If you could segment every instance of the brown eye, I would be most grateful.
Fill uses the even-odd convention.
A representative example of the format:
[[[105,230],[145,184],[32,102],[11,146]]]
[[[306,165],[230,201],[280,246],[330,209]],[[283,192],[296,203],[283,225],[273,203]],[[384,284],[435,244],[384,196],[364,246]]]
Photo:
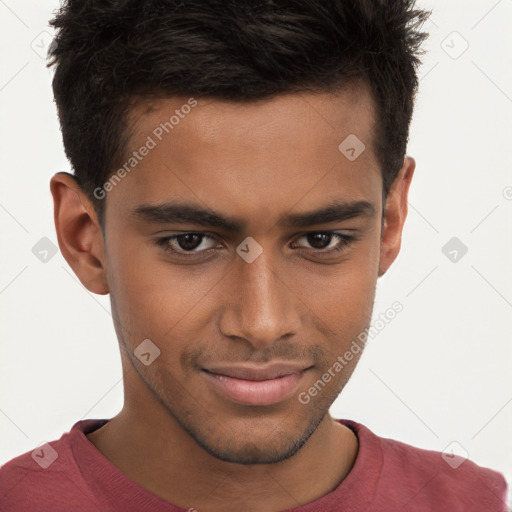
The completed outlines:
[[[306,235],[308,243],[315,249],[325,249],[329,244],[333,236],[331,233],[314,233]]]
[[[299,240],[304,238],[314,254],[316,251],[320,254],[329,254],[343,250],[356,240],[356,236],[332,232],[313,232],[303,235]],[[303,245],[298,245],[299,249],[305,248]]]
[[[203,233],[183,233],[178,235],[174,235],[158,239],[156,243],[164,249],[164,250],[178,255],[191,256],[199,255],[208,251],[215,246],[211,244],[209,247],[205,242],[205,240],[209,240],[215,242],[213,238]]]
[[[180,249],[187,251],[191,251],[195,249],[199,246],[203,239],[202,235],[195,233],[190,233],[182,235],[176,237],[176,241]]]

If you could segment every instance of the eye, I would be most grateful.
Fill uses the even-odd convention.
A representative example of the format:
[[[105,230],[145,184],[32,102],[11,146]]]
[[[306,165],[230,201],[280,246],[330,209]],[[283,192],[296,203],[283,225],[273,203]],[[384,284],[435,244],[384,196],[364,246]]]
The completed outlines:
[[[163,248],[163,250],[177,256],[192,257],[205,255],[211,252],[217,247],[215,238],[204,233],[194,232],[188,232],[164,237],[156,240],[157,245]],[[310,250],[306,247],[299,245],[298,247],[301,253],[305,248],[305,252],[316,255],[331,255],[347,248],[353,242],[358,239],[356,236],[326,231],[328,232],[312,232],[302,235],[298,240],[305,239],[310,246]],[[296,248],[296,244],[291,247]]]
[[[204,253],[215,247],[216,246],[205,244],[205,240],[209,240],[215,242],[213,238],[203,233],[182,233],[184,234],[174,235],[158,239],[156,243],[166,251],[177,254],[187,256],[192,256]]]
[[[312,248],[313,250],[308,252],[324,254],[332,254],[346,249],[352,242],[356,240],[356,237],[352,235],[348,235],[334,232],[309,232],[298,239],[305,239]]]

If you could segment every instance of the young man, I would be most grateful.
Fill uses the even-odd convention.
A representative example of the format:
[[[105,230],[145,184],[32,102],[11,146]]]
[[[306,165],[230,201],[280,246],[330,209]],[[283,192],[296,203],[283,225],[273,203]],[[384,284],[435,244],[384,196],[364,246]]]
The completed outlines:
[[[418,30],[427,15],[406,0],[267,0],[159,0],[78,0],[64,4],[51,24],[59,30],[51,52],[56,71],[53,83],[66,152],[76,174],[56,173],[50,181],[60,252],[89,291],[109,295],[122,358],[125,401],[122,411],[112,419],[78,421],[62,438],[12,460],[0,468],[1,511],[206,511],[210,512],[345,511],[431,511],[498,512],[506,509],[503,475],[468,461],[449,465],[440,454],[379,437],[358,422],[331,418],[328,410],[349,379],[363,350],[357,342],[370,323],[377,279],[387,271],[399,252],[415,161],[405,153],[416,88],[419,47],[426,35]]]

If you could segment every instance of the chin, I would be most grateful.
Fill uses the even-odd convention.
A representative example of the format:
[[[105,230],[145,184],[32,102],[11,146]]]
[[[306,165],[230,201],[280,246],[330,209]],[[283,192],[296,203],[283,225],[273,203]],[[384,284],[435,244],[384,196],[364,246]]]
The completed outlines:
[[[302,448],[321,422],[321,418],[303,426],[299,431],[297,427],[297,423],[291,422],[296,428],[290,427],[286,430],[286,426],[281,423],[277,426],[270,425],[266,428],[256,419],[249,420],[254,427],[243,428],[239,427],[230,432],[229,426],[225,422],[223,431],[216,433],[215,437],[207,435],[202,428],[185,428],[191,437],[210,455],[220,460],[227,462],[246,465],[263,464],[272,464],[280,462],[293,456]],[[212,426],[209,430],[210,434],[215,430]]]
[[[306,439],[296,441],[292,440],[287,443],[277,442],[272,443],[264,442],[258,444],[251,442],[240,442],[240,444],[234,444],[231,442],[227,445],[209,444],[196,439],[203,449],[216,458],[223,461],[232,463],[245,465],[268,464],[274,464],[287,459],[295,455],[304,444]]]

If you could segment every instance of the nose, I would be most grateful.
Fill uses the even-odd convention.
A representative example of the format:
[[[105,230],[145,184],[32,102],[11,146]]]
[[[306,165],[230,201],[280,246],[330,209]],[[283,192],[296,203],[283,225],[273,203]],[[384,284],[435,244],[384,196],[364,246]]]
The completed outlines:
[[[278,265],[271,261],[270,253],[265,251],[253,261],[249,263],[240,258],[236,263],[233,272],[229,273],[225,287],[229,292],[226,297],[228,306],[221,312],[220,327],[222,334],[227,337],[244,339],[256,349],[265,349],[282,338],[295,334],[299,331],[301,319],[300,314],[300,301],[291,289],[291,275],[280,270]]]

